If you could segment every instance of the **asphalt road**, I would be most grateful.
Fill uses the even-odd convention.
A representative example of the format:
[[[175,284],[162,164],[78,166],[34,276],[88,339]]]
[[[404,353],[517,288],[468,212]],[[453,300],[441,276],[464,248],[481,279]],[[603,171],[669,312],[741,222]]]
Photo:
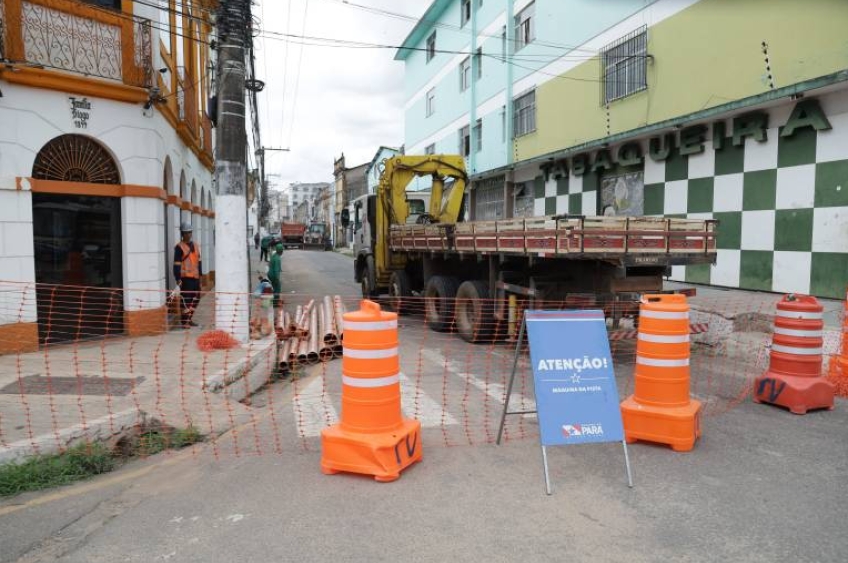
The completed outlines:
[[[635,488],[626,487],[621,447],[613,444],[548,449],[554,494],[546,497],[533,420],[514,416],[512,440],[500,447],[489,443],[500,405],[485,392],[503,382],[503,374],[487,376],[481,389],[476,383],[474,367],[482,356],[508,362],[508,349],[470,346],[449,335],[434,337],[415,317],[402,319],[401,335],[404,370],[422,393],[413,398],[415,413],[426,419],[439,407],[457,423],[425,428],[423,461],[409,469],[395,483],[379,484],[365,477],[320,474],[318,441],[289,406],[295,395],[310,400],[305,390],[317,380],[325,387],[337,376],[339,361],[321,365],[295,384],[284,381],[256,412],[257,419],[274,419],[274,427],[283,429],[279,452],[266,434],[256,434],[266,445],[262,455],[234,455],[225,435],[219,443],[136,462],[115,473],[71,487],[0,501],[0,561],[203,561],[517,561],[845,561],[848,548],[845,524],[848,520],[848,402],[839,401],[835,410],[799,416],[748,401],[703,419],[703,436],[692,453],[678,454],[665,447],[634,444],[630,448]],[[311,294],[356,295],[350,258],[334,253],[286,251],[283,262],[285,288],[293,301]],[[321,391],[324,413],[337,406],[337,388]],[[299,440],[286,430],[299,427]]]

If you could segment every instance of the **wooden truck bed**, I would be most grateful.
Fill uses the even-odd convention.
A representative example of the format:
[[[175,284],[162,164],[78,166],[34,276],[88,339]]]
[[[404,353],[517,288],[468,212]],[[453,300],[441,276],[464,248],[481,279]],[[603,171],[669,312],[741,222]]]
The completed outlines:
[[[673,218],[633,217],[601,217],[549,216],[497,221],[481,221],[452,224],[412,225],[395,225],[391,226],[390,247],[393,251],[410,252],[434,252],[519,255],[591,259],[628,258],[627,262],[636,264],[664,262],[677,264],[714,262],[716,254],[716,221]]]

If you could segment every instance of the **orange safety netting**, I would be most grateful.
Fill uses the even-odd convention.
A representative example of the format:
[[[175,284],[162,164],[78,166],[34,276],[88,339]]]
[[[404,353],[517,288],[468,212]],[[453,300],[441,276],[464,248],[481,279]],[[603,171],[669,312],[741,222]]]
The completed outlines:
[[[318,449],[321,429],[338,421],[341,406],[343,333],[338,314],[358,309],[361,297],[289,294],[282,308],[252,296],[205,292],[194,316],[199,328],[181,329],[178,308],[167,308],[167,292],[0,282],[0,462],[22,455],[59,451],[76,442],[114,437],[152,421],[177,428],[193,428],[211,439],[204,451],[216,456],[275,453]],[[600,308],[605,310],[620,399],[633,393],[638,304],[631,302],[600,302],[592,296],[571,294],[547,301],[509,300],[381,300],[382,307],[399,309],[400,394],[404,415],[420,420],[426,445],[492,444],[496,438],[515,355],[522,311],[528,308]],[[704,417],[718,416],[749,402],[753,380],[767,369],[777,294],[704,292],[689,299],[691,334],[691,394],[704,404]],[[535,411],[533,381],[525,342],[520,344],[515,383],[509,401],[511,411]],[[840,352],[843,303],[825,301],[824,374],[828,374],[828,360]],[[538,437],[537,416],[529,413],[507,417],[505,440],[517,440]],[[845,392],[845,378],[834,381]]]
[[[240,342],[229,333],[222,330],[213,330],[202,333],[197,339],[197,345],[198,349],[204,352],[209,352],[215,350],[224,350],[234,348],[239,346]]]

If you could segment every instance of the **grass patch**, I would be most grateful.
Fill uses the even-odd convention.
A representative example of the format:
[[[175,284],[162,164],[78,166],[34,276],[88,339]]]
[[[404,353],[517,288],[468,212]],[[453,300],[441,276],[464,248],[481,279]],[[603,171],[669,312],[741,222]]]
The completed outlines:
[[[81,444],[60,454],[37,456],[20,463],[13,463],[0,466],[0,496],[14,495],[19,493],[64,485],[111,471],[119,465],[119,461],[103,444]]]
[[[184,429],[162,429],[152,430],[142,433],[138,438],[133,453],[134,455],[144,457],[156,454],[167,449],[180,449],[192,444],[199,442],[204,438],[195,427],[189,427]]]
[[[122,437],[113,450],[101,443],[88,443],[75,446],[59,454],[43,455],[35,456],[24,461],[0,465],[0,497],[65,485],[115,470],[132,458],[150,456],[168,449],[180,449],[203,440],[204,436],[195,428],[191,426],[183,429],[160,427],[141,429],[138,434]]]

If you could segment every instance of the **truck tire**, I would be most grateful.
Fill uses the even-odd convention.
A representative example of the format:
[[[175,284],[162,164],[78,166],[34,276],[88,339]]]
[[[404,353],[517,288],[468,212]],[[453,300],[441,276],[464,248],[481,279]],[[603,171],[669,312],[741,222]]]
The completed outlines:
[[[373,256],[368,255],[365,259],[365,263],[361,275],[361,289],[363,298],[370,299],[376,295],[376,271]]]
[[[458,333],[465,341],[473,343],[491,341],[495,326],[494,311],[493,303],[489,296],[488,285],[482,281],[470,280],[462,283],[459,287],[456,297],[456,328]]]
[[[389,304],[392,310],[400,315],[406,314],[410,311],[411,307],[410,299],[412,294],[410,282],[408,274],[404,270],[399,270],[392,273],[389,288]]]
[[[457,279],[449,276],[432,276],[428,281],[425,288],[425,322],[433,331],[446,332],[452,329],[454,318],[455,300],[457,289],[459,284]]]

